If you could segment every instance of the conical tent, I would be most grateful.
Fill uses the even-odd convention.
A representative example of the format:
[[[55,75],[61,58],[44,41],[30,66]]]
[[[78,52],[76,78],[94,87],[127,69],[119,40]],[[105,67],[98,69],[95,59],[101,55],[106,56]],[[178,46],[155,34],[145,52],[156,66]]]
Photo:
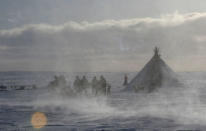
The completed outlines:
[[[154,50],[154,55],[151,59],[145,66],[131,81],[125,89],[125,90],[130,91],[138,91],[143,90],[147,92],[151,92],[160,87],[165,86],[171,87],[172,86],[179,86],[180,84],[177,78],[177,76],[172,70],[161,58],[159,52],[159,50],[156,46]]]

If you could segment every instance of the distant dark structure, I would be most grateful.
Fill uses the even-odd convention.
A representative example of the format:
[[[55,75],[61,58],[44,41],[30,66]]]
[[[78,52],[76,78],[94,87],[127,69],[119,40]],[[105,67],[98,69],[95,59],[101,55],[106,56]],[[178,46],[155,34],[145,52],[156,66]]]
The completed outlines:
[[[154,55],[151,59],[137,75],[138,76],[135,76],[124,90],[125,91],[137,91],[135,92],[141,91],[148,92],[152,92],[158,88],[163,87],[174,87],[179,86],[182,84],[178,81],[177,76],[167,64],[162,60],[160,55],[159,52],[159,48],[155,47],[154,51]]]
[[[38,88],[35,86],[37,85],[0,85],[0,91],[6,91],[19,90],[30,90]]]
[[[0,91],[7,91],[7,86],[1,85],[0,86]]]
[[[17,90],[25,90],[26,87],[24,86],[19,86],[19,87],[15,89]]]
[[[126,74],[124,77],[124,81],[123,86],[127,86],[128,84],[128,78]]]

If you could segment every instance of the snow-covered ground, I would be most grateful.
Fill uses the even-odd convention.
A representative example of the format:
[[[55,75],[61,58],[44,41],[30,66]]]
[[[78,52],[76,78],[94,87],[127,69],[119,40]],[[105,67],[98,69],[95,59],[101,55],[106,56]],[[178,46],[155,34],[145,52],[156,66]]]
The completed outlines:
[[[54,131],[61,130],[59,131],[76,130],[130,130],[153,131],[194,130],[206,130],[206,72],[183,72],[178,74],[178,75],[185,86],[180,88],[168,87],[163,87],[157,92],[149,94],[140,94],[121,92],[124,75],[125,73],[64,73],[70,85],[77,74],[80,75],[87,75],[90,81],[94,75],[99,76],[103,74],[112,86],[112,94],[109,98],[99,97],[87,97],[67,98],[50,94],[46,88],[39,88],[35,90],[5,91],[0,92],[0,131],[35,130],[30,122],[32,115],[36,112],[41,112],[45,114],[48,120],[47,125],[39,130],[44,131]],[[7,73],[0,73],[1,78],[0,83],[12,84],[8,81],[22,84],[26,83],[31,84],[37,84],[38,87],[45,86],[52,78],[55,73],[44,72],[36,72],[31,73],[27,72],[11,72]],[[130,80],[137,73],[127,73]]]

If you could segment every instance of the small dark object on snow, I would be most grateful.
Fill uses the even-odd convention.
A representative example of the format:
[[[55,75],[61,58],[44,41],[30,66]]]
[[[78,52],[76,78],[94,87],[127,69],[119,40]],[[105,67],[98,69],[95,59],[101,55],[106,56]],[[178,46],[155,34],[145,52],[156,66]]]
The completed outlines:
[[[124,80],[123,86],[127,86],[128,84],[128,79],[127,75],[125,75]]]

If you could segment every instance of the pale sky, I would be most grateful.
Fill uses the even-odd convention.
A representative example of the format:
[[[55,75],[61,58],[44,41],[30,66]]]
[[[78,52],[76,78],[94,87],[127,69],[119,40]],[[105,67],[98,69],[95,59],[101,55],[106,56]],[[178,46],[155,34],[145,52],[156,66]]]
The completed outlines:
[[[119,72],[124,71],[139,71],[147,62],[152,56],[154,46],[159,46],[161,51],[162,57],[175,71],[206,71],[206,13],[206,0],[0,0],[0,71],[66,71],[70,72],[111,71]]]

